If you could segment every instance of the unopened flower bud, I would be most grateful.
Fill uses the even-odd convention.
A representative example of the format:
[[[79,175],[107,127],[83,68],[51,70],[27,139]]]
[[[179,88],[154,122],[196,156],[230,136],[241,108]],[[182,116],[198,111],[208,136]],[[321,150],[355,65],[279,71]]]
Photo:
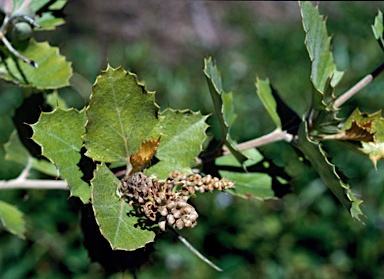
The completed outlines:
[[[165,231],[166,227],[166,223],[163,219],[163,221],[161,221],[158,223],[159,227],[162,231]]]
[[[158,210],[158,212],[159,212],[161,216],[166,216],[168,213],[168,211],[166,207],[164,206],[160,206]]]
[[[175,207],[176,205],[176,203],[174,201],[170,200],[168,200],[167,205],[166,205],[168,209],[171,209]]]
[[[176,207],[178,208],[182,208],[186,206],[187,204],[187,202],[182,199],[181,198],[178,202],[177,200],[177,204]]]
[[[173,225],[175,223],[175,219],[173,215],[169,214],[168,216],[167,214],[167,221],[169,225]]]
[[[176,210],[175,207],[173,211],[172,209],[172,215],[173,215],[175,219],[179,219],[180,218],[182,214],[180,210]]]
[[[191,227],[192,225],[192,221],[187,219],[184,219],[184,223],[185,227]]]
[[[175,227],[179,230],[181,230],[184,226],[184,221],[182,219],[178,219],[175,224]]]

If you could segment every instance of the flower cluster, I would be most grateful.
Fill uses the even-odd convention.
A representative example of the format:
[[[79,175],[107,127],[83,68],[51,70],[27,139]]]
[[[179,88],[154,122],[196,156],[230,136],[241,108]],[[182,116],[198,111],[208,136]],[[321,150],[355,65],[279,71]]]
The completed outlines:
[[[158,222],[160,229],[165,230],[167,224],[179,230],[185,227],[193,228],[197,223],[198,214],[193,206],[187,203],[190,196],[197,192],[203,193],[207,191],[212,192],[215,188],[221,191],[234,187],[234,183],[225,179],[220,179],[209,175],[202,177],[198,174],[187,175],[174,170],[165,180],[159,180],[148,177],[143,173],[136,173],[123,180],[118,190],[120,194],[128,199],[130,205],[139,208],[150,220]]]

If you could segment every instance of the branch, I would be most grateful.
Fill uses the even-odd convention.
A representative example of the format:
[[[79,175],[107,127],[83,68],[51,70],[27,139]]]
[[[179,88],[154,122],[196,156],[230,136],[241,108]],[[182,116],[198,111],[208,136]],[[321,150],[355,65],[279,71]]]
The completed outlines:
[[[384,63],[383,63],[371,73],[366,76],[346,92],[344,93],[338,98],[337,99],[334,104],[334,107],[337,108],[347,101],[348,100],[354,95],[366,86],[384,70]]]
[[[8,180],[0,180],[0,190],[21,189],[27,189],[48,190],[70,190],[65,180],[47,180],[31,179],[27,179],[29,172],[31,168],[31,159],[29,159],[27,164],[23,170],[16,179]]]
[[[205,257],[195,248],[182,236],[176,231],[171,227],[170,227],[172,230],[177,236],[180,241],[197,256],[206,263],[217,271],[222,272],[223,270],[217,266]]]
[[[278,129],[270,133],[255,139],[236,145],[236,148],[240,151],[247,150],[247,149],[259,147],[264,145],[282,140],[289,142],[293,140],[293,135],[290,134],[286,131],[282,131]],[[227,155],[231,153],[230,152],[229,149],[225,146],[223,148],[223,155]]]
[[[69,188],[65,180],[49,180],[27,179],[22,179],[16,178],[16,179],[5,181],[4,180],[0,181],[0,190],[19,189],[27,189],[48,190],[69,190]]]

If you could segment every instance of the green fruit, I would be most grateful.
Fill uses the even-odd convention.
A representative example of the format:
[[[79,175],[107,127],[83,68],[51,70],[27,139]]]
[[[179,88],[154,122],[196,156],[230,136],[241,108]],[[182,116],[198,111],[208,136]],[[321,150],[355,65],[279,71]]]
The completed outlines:
[[[11,41],[22,42],[20,41],[25,41],[32,37],[33,33],[32,27],[28,23],[24,22],[19,22],[15,24],[14,24],[12,28],[9,33]]]

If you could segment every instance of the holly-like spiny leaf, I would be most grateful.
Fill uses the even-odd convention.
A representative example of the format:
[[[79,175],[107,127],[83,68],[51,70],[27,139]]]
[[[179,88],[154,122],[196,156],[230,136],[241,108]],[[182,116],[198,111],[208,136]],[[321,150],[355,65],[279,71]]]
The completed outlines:
[[[384,30],[383,23],[383,15],[381,11],[379,9],[376,17],[375,18],[374,23],[371,27],[375,37],[379,44],[382,49],[383,51],[384,49],[384,41],[383,34]]]
[[[108,240],[113,250],[127,250],[131,251],[143,247],[148,243],[154,241],[155,233],[150,230],[143,229],[138,226],[139,218],[132,216],[128,216],[128,213],[133,210],[125,200],[118,197],[116,193],[118,185],[121,183],[114,174],[103,164],[97,166],[94,177],[91,181],[92,189],[92,203],[95,214],[96,220],[104,237]]]
[[[14,206],[5,202],[0,200],[0,227],[4,228],[13,234],[21,238],[21,239],[25,239],[25,233],[26,229],[25,222],[23,218],[24,214],[18,209]]]
[[[166,178],[169,174],[175,170],[177,170],[183,173],[191,173],[191,169],[196,163],[196,159],[202,150],[202,144],[206,137],[205,131],[208,126],[206,123],[207,116],[203,116],[200,112],[193,112],[188,110],[184,111],[177,111],[170,109],[166,109],[160,113],[164,118],[163,123],[162,138],[155,157],[160,160],[159,162],[147,170],[147,174],[155,174],[158,178],[162,179]]]
[[[33,133],[32,139],[42,147],[42,155],[55,164],[59,171],[60,177],[66,180],[70,188],[71,196],[76,196],[80,198],[84,204],[90,200],[91,191],[89,185],[81,179],[83,174],[77,165],[81,158],[80,151],[83,145],[82,136],[85,131],[86,115],[84,110],[79,112],[75,109],[63,110],[57,107],[54,111],[46,113],[44,111],[40,116],[38,122],[32,125]]]
[[[330,189],[350,213],[353,218],[360,220],[359,216],[363,214],[360,208],[360,205],[363,201],[357,198],[356,194],[351,191],[350,186],[346,182],[342,180],[336,169],[336,166],[329,161],[325,152],[319,143],[312,141],[308,136],[307,127],[307,123],[303,122],[299,130],[299,140],[295,145],[306,157],[311,163],[311,164],[316,170],[323,181]]]
[[[312,63],[311,68],[311,79],[314,86],[320,93],[324,93],[328,79],[332,78],[332,87],[335,87],[342,77],[342,72],[336,71],[336,66],[333,59],[333,55],[330,49],[330,43],[331,39],[327,33],[326,24],[323,16],[319,14],[318,7],[314,7],[310,1],[303,3],[299,1],[302,17],[303,27],[306,34],[305,43]]]
[[[337,126],[340,121],[337,117],[338,109],[333,106],[336,99],[334,95],[334,88],[342,78],[343,72],[337,70],[334,62],[333,55],[331,51],[331,39],[328,35],[326,27],[326,23],[323,16],[319,14],[318,7],[315,7],[309,2],[300,3],[300,6],[304,30],[306,34],[305,42],[311,62],[311,80],[314,88],[312,96],[312,107],[308,119],[309,124],[308,129],[311,134],[316,133],[329,134],[338,132]]]
[[[159,107],[155,104],[154,93],[147,92],[143,85],[138,82],[136,75],[126,71],[121,67],[114,69],[108,65],[107,70],[101,72],[101,75],[97,77],[87,110],[88,121],[86,127],[86,134],[83,136],[87,150],[86,155],[97,161],[106,162],[119,162],[131,167],[130,160],[130,156],[138,151],[143,142],[149,140],[158,139],[160,135],[160,122],[158,116]]]
[[[56,12],[63,9],[67,2],[66,0],[58,0],[54,1],[46,0],[35,0],[31,1],[25,0],[14,0],[14,7],[11,16],[15,14],[25,14],[33,17],[37,14],[35,21],[42,27],[35,30],[38,31],[52,30],[56,28],[56,27],[65,23],[65,20],[61,17],[55,15],[59,14]]]
[[[20,54],[34,61],[38,64],[38,69],[34,68],[9,54],[8,56],[0,66],[0,77],[10,82],[23,86],[32,86],[38,89],[55,89],[70,85],[69,80],[72,74],[72,70],[71,63],[66,61],[66,58],[59,53],[59,48],[50,46],[47,42],[37,42],[32,39],[18,48],[16,48]]]
[[[223,100],[228,99],[223,95],[231,95],[231,93],[225,93],[222,87],[222,82],[220,74],[218,70],[211,57],[207,58],[209,59],[204,59],[204,73],[207,79],[211,97],[213,101],[214,107],[215,112],[219,120],[221,131],[221,136],[220,140],[226,145],[231,152],[242,165],[248,158],[238,150],[233,142],[230,137],[229,130],[230,128],[228,123],[233,122],[233,108],[227,106],[233,106],[233,103],[223,102]]]
[[[257,90],[257,94],[259,98],[263,104],[269,115],[270,115],[276,126],[276,128],[280,129],[282,125],[281,126],[281,121],[279,116],[277,112],[277,106],[276,101],[272,94],[272,91],[270,85],[269,80],[261,80],[257,77],[255,82]]]
[[[256,91],[264,106],[271,117],[275,123],[277,131],[285,130],[289,133],[295,135],[297,134],[298,128],[301,122],[301,118],[282,100],[277,91],[270,83],[268,79],[264,80],[261,80],[257,77],[255,83],[257,91]]]

